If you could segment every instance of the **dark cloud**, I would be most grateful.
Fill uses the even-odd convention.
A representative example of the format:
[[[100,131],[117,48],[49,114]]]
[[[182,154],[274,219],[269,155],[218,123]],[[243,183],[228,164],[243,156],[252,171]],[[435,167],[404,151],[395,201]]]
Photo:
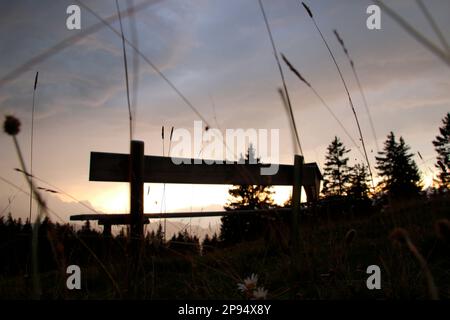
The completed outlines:
[[[222,128],[281,128],[281,162],[293,161],[288,120],[276,90],[281,83],[266,30],[257,1],[223,0],[179,1],[158,1],[135,15],[140,50],[159,67],[207,119],[213,121],[212,96],[218,121]],[[23,120],[23,130],[19,139],[28,157],[32,89],[35,71],[40,70],[36,112],[36,167],[40,175],[57,184],[83,194],[80,190],[95,190],[87,180],[88,158],[90,150],[126,152],[128,128],[121,43],[119,38],[106,27],[34,66],[15,80],[0,87],[0,115],[13,112]],[[355,1],[322,1],[311,1],[310,6],[341,66],[359,112],[368,146],[373,150],[374,141],[351,70],[332,32],[336,27],[344,39],[357,68],[368,99],[380,144],[390,130],[398,132],[426,157],[434,156],[431,141],[450,102],[448,68],[412,38],[386,15],[382,15],[382,31],[370,31],[365,26],[367,2]],[[350,109],[336,70],[310,19],[296,0],[263,1],[277,46],[313,85],[356,139],[356,129]],[[0,2],[0,74],[4,75],[31,58],[73,34],[65,28],[65,10],[71,1],[31,0]],[[191,128],[197,117],[163,80],[144,61],[140,60],[136,136],[146,141],[146,153],[161,154],[160,125]],[[340,135],[358,158],[356,149],[313,94],[284,68],[307,159],[316,160],[323,158],[325,147],[334,135]],[[402,0],[390,5],[431,39],[438,41],[414,1]],[[9,137],[1,136],[0,174],[14,180],[20,179],[10,172],[18,163]],[[450,2],[442,0],[433,0],[426,3],[442,30],[449,30]],[[85,1],[104,18],[115,13],[113,1]],[[86,27],[98,22],[89,12],[82,12],[82,26]],[[130,38],[129,19],[124,19],[125,33]],[[132,50],[128,49],[131,66]],[[7,191],[0,185],[0,194]]]

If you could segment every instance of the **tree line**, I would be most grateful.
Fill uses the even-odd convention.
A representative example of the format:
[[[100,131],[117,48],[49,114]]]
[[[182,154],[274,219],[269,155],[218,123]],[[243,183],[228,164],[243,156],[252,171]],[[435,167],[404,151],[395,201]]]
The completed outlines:
[[[358,163],[351,165],[348,155],[350,151],[336,135],[327,148],[323,172],[323,181],[320,200],[311,206],[306,205],[306,209],[313,209],[314,215],[327,214],[338,218],[340,213],[347,212],[362,214],[373,212],[377,212],[377,205],[420,198],[423,187],[419,170],[410,148],[402,137],[397,138],[394,133],[390,132],[385,141],[382,149],[375,158],[378,176],[377,183],[370,177],[368,167],[363,163]],[[254,215],[227,215],[222,218],[220,240],[227,244],[232,244],[242,241],[256,239],[269,230],[274,217],[264,214],[264,209],[275,209],[280,207],[273,202],[273,189],[269,186],[238,185],[232,187],[229,191],[230,199],[224,209],[229,210],[262,210],[262,214]],[[444,194],[450,190],[450,112],[442,119],[442,125],[439,129],[439,133],[432,142],[437,154],[435,165],[438,171],[437,177],[434,181],[433,192]],[[246,160],[255,159],[254,149],[250,146],[245,158]],[[277,223],[289,223],[289,218],[284,215],[277,215]],[[292,200],[288,200],[283,207],[290,207]]]
[[[94,255],[102,261],[114,264],[121,261],[130,254],[128,246],[128,240],[126,228],[122,228],[116,235],[105,236],[98,230],[92,227],[90,222],[86,221],[81,227],[77,228],[73,225],[68,223],[62,224],[53,222],[47,217],[41,221],[38,229],[37,246],[40,273],[55,270],[61,267],[61,263],[70,262],[69,264],[88,265],[95,262]],[[24,275],[27,280],[31,273],[32,257],[32,247],[33,227],[29,220],[14,219],[10,212],[6,217],[0,217],[0,276]],[[156,231],[147,232],[144,239],[142,252],[145,257],[156,256],[171,257],[175,256],[198,255],[205,253],[213,247],[217,247],[218,237],[208,237],[202,241],[196,236],[189,234],[187,230],[181,230],[166,241],[161,224]]]
[[[374,203],[389,203],[422,197],[422,183],[418,167],[410,148],[402,137],[397,138],[391,131],[384,142],[383,149],[376,158],[376,168],[379,181],[373,186],[366,166],[361,163],[351,165],[348,155],[350,151],[336,135],[328,146],[323,171],[323,186],[320,199],[316,204],[304,204],[301,212],[312,213],[319,216],[325,212],[335,216],[347,210],[361,214],[374,211]],[[218,249],[244,241],[249,241],[267,236],[274,230],[282,235],[283,231],[279,226],[290,222],[289,212],[281,214],[268,213],[264,209],[290,208],[291,200],[280,206],[274,202],[272,186],[236,185],[229,189],[229,200],[224,208],[230,213],[221,219],[220,233],[207,236],[201,240],[184,229],[167,241],[160,224],[157,230],[146,233],[144,244],[145,255],[195,255],[208,254]],[[92,261],[92,252],[101,258],[118,261],[126,254],[127,235],[124,228],[116,235],[106,238],[87,221],[81,228],[76,229],[73,225],[54,223],[47,218],[40,223],[38,238],[38,244],[40,271],[52,270],[58,267],[59,260],[70,259],[71,263],[83,265]],[[6,217],[0,217],[0,274],[30,274],[32,227],[29,220],[13,219],[11,213]],[[438,171],[435,182],[434,191],[448,197],[450,186],[450,113],[446,113],[438,134],[432,142],[437,154],[435,165]],[[246,160],[260,162],[251,146],[245,156]],[[232,214],[237,210],[261,210],[261,214]],[[86,247],[90,248],[91,252],[86,251]]]

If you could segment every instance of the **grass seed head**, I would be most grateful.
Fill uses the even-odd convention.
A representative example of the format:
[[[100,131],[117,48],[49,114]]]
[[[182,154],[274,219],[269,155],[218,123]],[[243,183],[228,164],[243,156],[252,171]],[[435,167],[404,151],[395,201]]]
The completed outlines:
[[[393,243],[400,244],[407,244],[405,243],[409,240],[409,236],[408,233],[405,229],[401,228],[397,228],[393,230],[390,235],[389,238]]]
[[[13,136],[17,135],[20,131],[21,122],[15,117],[10,115],[8,115],[5,117],[4,126],[4,131],[8,134],[12,136]]]
[[[438,220],[435,224],[435,229],[438,236],[441,239],[445,242],[450,244],[450,221],[446,219],[440,219],[442,220]]]
[[[310,6],[307,6],[303,1],[302,4],[305,9],[310,17],[313,18],[313,15],[309,7]]]

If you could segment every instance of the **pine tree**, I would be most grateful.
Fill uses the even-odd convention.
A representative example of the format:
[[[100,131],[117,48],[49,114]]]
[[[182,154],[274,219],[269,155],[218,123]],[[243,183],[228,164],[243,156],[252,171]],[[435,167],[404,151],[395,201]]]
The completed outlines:
[[[442,121],[444,125],[438,129],[440,133],[435,139],[432,143],[433,143],[436,152],[438,153],[436,166],[439,170],[439,177],[441,189],[442,188],[450,189],[450,113],[449,111]]]
[[[211,238],[210,243],[211,247],[215,249],[215,248],[219,248],[220,244],[220,241],[218,236],[217,233],[214,233],[213,237]]]
[[[202,245],[202,254],[204,255],[210,252],[211,250],[211,240],[208,234],[207,234],[203,240]]]
[[[152,245],[154,241],[155,236],[155,232],[152,230],[151,232],[147,232],[145,236],[145,244],[148,245]]]
[[[346,154],[350,152],[343,144],[338,137],[335,137],[327,149],[326,161],[324,168],[324,174],[322,194],[326,197],[339,196],[345,195],[349,180],[350,179],[349,168],[347,164],[349,159]]]
[[[126,241],[126,232],[124,227],[122,227],[119,232],[119,233],[116,238],[116,240],[120,243],[125,243]]]
[[[265,224],[265,220],[261,215],[255,214],[235,215],[231,213],[222,218],[220,239],[228,244],[235,243],[245,240],[251,240],[260,237]],[[243,185],[235,185],[229,189],[230,200],[224,207],[226,211],[241,210],[252,210],[273,208],[275,205],[272,197],[273,193],[271,186]],[[255,157],[255,151],[251,144],[245,157],[246,163],[259,163],[260,159]]]
[[[383,179],[381,183],[382,191],[390,197],[394,199],[417,195],[421,189],[419,170],[413,158],[413,154],[409,153],[410,147],[406,145],[404,140],[401,136],[398,143],[395,139],[395,135],[392,131],[388,136],[384,144],[384,148],[382,152],[379,152],[380,157],[376,157],[377,165],[376,167]]]
[[[348,196],[349,196],[353,199],[360,200],[368,199],[369,191],[370,190],[369,185],[369,178],[368,171],[364,164],[357,164],[352,167],[350,174],[349,185],[347,192]]]
[[[200,245],[198,237],[189,235],[188,230],[184,230],[179,232],[177,236],[173,235],[168,245],[171,250],[181,253],[200,254]]]
[[[164,245],[165,243],[165,235],[162,226],[162,224],[160,223],[157,230],[154,241],[159,245]]]
[[[211,237],[207,234],[204,239],[202,243],[202,253],[205,255],[216,250],[220,245],[219,237],[218,237],[217,233],[213,233],[215,234]]]
[[[84,232],[89,233],[91,231],[91,227],[89,219],[88,221],[87,219],[82,228],[83,233]]]

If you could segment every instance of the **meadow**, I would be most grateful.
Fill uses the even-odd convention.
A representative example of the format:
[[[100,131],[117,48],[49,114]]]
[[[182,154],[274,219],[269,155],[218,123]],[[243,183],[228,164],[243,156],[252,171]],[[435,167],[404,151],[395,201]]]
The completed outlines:
[[[80,246],[78,240],[71,236],[72,232],[56,232],[50,228],[42,237],[52,239],[49,243],[41,243],[41,270],[39,274],[41,289],[41,298],[46,299],[188,299],[247,299],[251,298],[237,288],[251,274],[258,276],[258,284],[266,289],[268,299],[431,299],[433,287],[426,275],[428,268],[440,299],[450,299],[450,244],[449,213],[450,198],[445,194],[377,208],[368,212],[357,212],[345,211],[332,214],[306,215],[301,219],[300,250],[293,255],[282,237],[276,236],[284,233],[286,226],[279,222],[270,224],[260,239],[225,247],[219,244],[191,249],[197,245],[195,241],[177,242],[158,245],[154,238],[148,238],[146,248],[141,257],[139,271],[134,271],[124,235],[105,240],[95,231],[79,231],[78,237],[91,249]],[[5,299],[31,299],[35,295],[30,275],[26,273],[29,253],[26,239],[21,246],[17,243],[24,234],[24,230],[3,240],[1,246],[3,252],[2,271],[0,277],[0,298]],[[65,267],[69,264],[78,264],[81,269],[81,290],[68,290],[66,286],[67,273]],[[369,290],[366,285],[367,276],[366,270],[369,265],[378,265],[381,270],[381,290]],[[407,244],[402,232],[406,232],[415,249],[427,262],[424,266]]]

